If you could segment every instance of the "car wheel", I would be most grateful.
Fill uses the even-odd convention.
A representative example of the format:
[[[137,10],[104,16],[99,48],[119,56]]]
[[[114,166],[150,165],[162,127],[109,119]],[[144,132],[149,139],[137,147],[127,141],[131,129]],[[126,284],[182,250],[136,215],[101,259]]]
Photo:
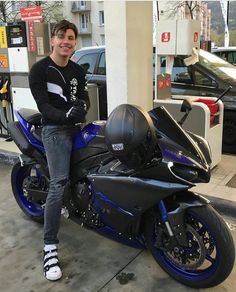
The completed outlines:
[[[223,146],[223,152],[228,153],[236,153],[236,112],[230,111],[226,111],[224,114],[223,133],[223,143],[222,148]]]

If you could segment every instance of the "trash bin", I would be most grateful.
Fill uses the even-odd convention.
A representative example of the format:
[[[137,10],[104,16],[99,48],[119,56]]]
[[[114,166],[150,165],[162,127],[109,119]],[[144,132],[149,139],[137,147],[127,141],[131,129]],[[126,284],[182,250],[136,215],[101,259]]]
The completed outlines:
[[[90,108],[87,114],[86,119],[87,122],[90,122],[94,121],[99,120],[99,115],[100,117],[99,110],[99,101],[98,86],[95,84],[87,84],[87,88],[90,101]]]

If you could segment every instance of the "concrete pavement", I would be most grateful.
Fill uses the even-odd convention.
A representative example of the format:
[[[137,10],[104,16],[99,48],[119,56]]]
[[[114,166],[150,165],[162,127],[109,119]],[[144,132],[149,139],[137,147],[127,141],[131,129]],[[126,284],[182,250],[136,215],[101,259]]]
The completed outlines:
[[[34,222],[27,218],[20,209],[14,199],[10,184],[10,179],[11,165],[0,163],[0,193],[1,197],[0,212],[0,283],[1,291],[6,292],[45,292],[49,291],[62,292],[143,292],[162,292],[166,291],[177,292],[191,292],[196,291],[177,282],[168,276],[157,264],[148,251],[135,249],[110,240],[91,231],[83,228],[73,222],[62,217],[59,236],[60,240],[59,251],[59,256],[63,271],[63,275],[62,279],[54,283],[46,280],[43,275],[42,266],[43,229],[41,225]],[[214,288],[196,290],[202,292],[231,292],[235,291],[236,281],[236,266],[227,279],[221,284]],[[229,218],[225,218],[231,227],[234,242],[236,243],[236,220]],[[133,278],[125,284],[122,285],[118,278],[122,273],[133,274]]]

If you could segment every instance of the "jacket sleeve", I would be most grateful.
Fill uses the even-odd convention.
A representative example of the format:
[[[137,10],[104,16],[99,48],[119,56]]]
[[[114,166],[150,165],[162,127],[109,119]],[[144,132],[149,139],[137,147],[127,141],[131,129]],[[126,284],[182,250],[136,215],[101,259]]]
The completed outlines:
[[[41,113],[43,118],[48,119],[52,121],[59,122],[63,122],[65,119],[65,112],[54,107],[49,103],[49,100],[47,86],[46,74],[45,70],[42,65],[37,63],[35,64],[34,64],[30,71],[29,76],[29,83],[31,92],[36,102],[38,108]]]
[[[88,93],[86,86],[86,81],[85,74],[86,76],[85,72],[82,67],[80,67],[81,71],[80,78],[80,83],[78,95],[78,98],[83,100],[86,104],[87,105],[87,109],[91,108],[90,107],[90,101]]]

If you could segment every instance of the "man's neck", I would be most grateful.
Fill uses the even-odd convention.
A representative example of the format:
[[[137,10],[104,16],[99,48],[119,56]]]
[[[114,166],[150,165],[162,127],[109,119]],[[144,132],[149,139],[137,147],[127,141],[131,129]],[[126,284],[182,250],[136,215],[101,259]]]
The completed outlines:
[[[65,67],[68,63],[70,58],[68,57],[58,56],[52,53],[50,56],[50,57],[53,61],[56,64],[61,67]]]

